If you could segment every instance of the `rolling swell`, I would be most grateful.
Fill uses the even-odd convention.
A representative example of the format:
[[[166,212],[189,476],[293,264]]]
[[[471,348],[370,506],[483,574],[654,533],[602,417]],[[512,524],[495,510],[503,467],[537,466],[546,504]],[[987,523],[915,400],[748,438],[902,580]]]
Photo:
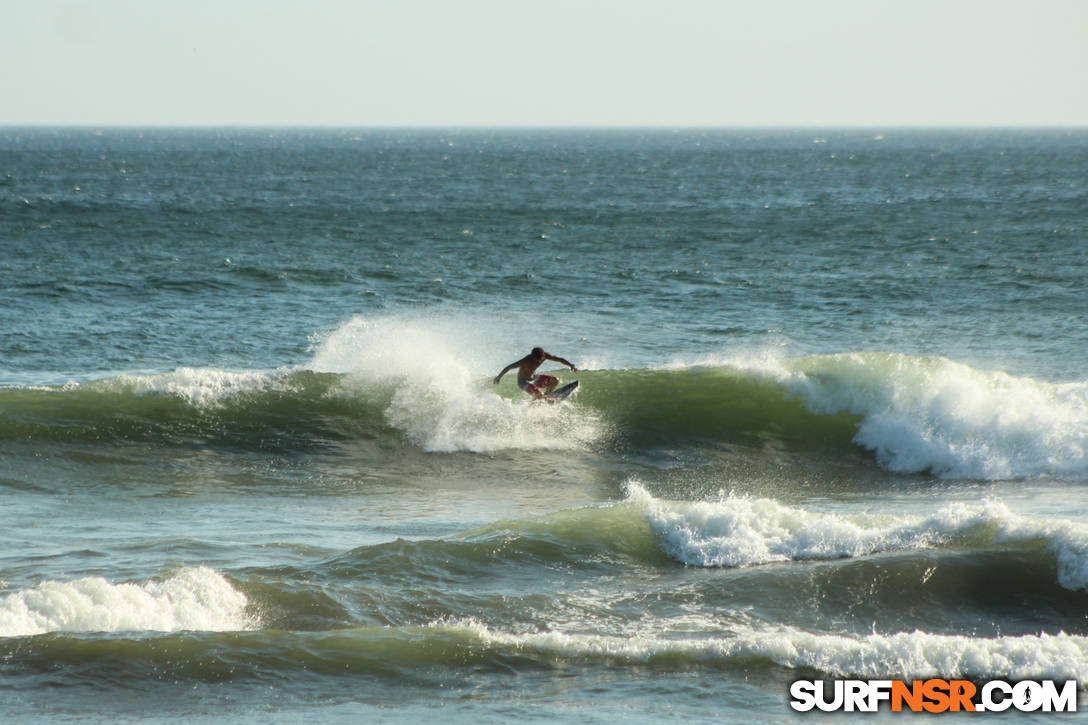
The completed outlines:
[[[229,580],[208,569],[187,570],[158,584],[111,584],[101,579],[46,583],[3,599],[4,618],[30,623],[27,613],[52,617],[50,626],[18,632],[9,627],[0,641],[0,670],[8,677],[74,677],[89,684],[145,682],[274,682],[332,675],[424,679],[468,667],[485,673],[577,667],[650,667],[656,670],[814,670],[839,676],[945,676],[1078,679],[1088,685],[1083,667],[1088,646],[1083,620],[1085,595],[1046,584],[1043,547],[1025,541],[1003,549],[962,547],[934,552],[904,552],[813,563],[806,567],[759,566],[705,571],[683,566],[638,572],[637,559],[650,556],[641,545],[610,548],[603,537],[541,533],[565,515],[489,526],[466,540],[398,542],[355,550],[306,568],[240,572]],[[620,503],[618,512],[594,507],[564,523],[585,526],[601,515],[631,527],[638,508]],[[770,625],[745,613],[754,596],[779,608]],[[968,637],[956,632],[959,617],[991,624]],[[574,552],[597,551],[598,561],[572,570]],[[606,576],[618,590],[602,600],[594,583]],[[526,570],[520,578],[509,578],[513,567]],[[456,586],[472,578],[473,588]]]
[[[265,627],[293,629],[416,625],[476,618],[493,626],[547,628],[557,622],[593,622],[593,630],[607,630],[614,618],[637,622],[651,613],[657,622],[689,618],[700,610],[710,629],[747,622],[728,613],[747,611],[755,600],[761,616],[802,629],[821,628],[830,619],[839,631],[869,632],[917,628],[941,635],[969,630],[981,635],[1070,632],[1088,636],[1084,615],[1088,602],[1088,530],[1069,522],[1021,517],[996,504],[947,506],[926,517],[839,515],[782,506],[769,500],[728,497],[714,503],[659,500],[634,484],[629,499],[612,505],[573,509],[535,518],[497,522],[451,538],[394,541],[355,549],[309,565],[247,570],[239,575],[239,588],[248,594]],[[605,604],[592,594],[603,577],[625,591]],[[299,587],[313,591],[304,598],[292,592]]]
[[[315,631],[362,626],[410,626],[475,617],[498,626],[546,626],[557,621],[601,619],[638,622],[650,612],[663,622],[704,610],[716,620],[729,611],[747,611],[755,600],[762,616],[805,629],[833,617],[839,629],[935,627],[984,633],[1075,632],[1088,635],[1088,529],[1071,521],[1021,516],[996,503],[947,505],[926,516],[838,514],[785,506],[766,499],[730,496],[714,501],[675,501],[657,497],[633,483],[627,499],[613,504],[576,508],[531,518],[500,521],[447,538],[392,541],[361,547],[307,563],[241,569],[225,575],[207,568],[186,569],[149,582],[115,583],[99,578],[45,582],[0,596],[0,637],[22,637],[59,632],[93,632],[266,629]],[[603,578],[624,593],[604,603],[594,594]]]
[[[658,670],[817,671],[842,676],[944,676],[1088,679],[1084,666],[1088,649],[1088,531],[1070,522],[1017,516],[998,504],[944,506],[927,517],[822,513],[739,496],[701,502],[663,500],[634,483],[624,501],[493,523],[449,538],[376,543],[309,563],[239,570],[226,575],[200,566],[151,581],[116,583],[100,578],[45,582],[0,597],[0,669],[7,677],[77,677],[81,682],[119,684],[135,681],[270,682],[329,676],[441,678],[467,667],[480,672],[531,672],[573,667],[648,667]],[[725,562],[726,551],[748,557]]]
[[[280,683],[311,677],[376,677],[398,682],[448,682],[451,673],[500,673],[565,670],[578,665],[648,666],[657,671],[723,670],[764,671],[780,668],[797,671],[816,671],[839,677],[902,678],[959,677],[986,679],[1075,679],[1088,686],[1084,662],[1088,652],[1088,638],[1064,634],[979,638],[911,632],[849,636],[812,633],[785,626],[761,631],[746,629],[715,637],[682,637],[658,635],[596,635],[554,631],[508,632],[470,620],[413,627],[367,627],[315,633],[273,631],[210,634],[198,633],[94,639],[68,635],[50,635],[23,642],[0,642],[1,671],[14,680],[16,675],[57,677],[62,671],[89,685],[158,681],[174,685],[184,681]]]

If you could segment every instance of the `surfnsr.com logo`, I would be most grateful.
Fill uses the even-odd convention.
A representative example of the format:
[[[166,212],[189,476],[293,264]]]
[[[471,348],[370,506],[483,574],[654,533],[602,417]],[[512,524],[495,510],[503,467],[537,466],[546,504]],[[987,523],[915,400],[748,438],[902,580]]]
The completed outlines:
[[[800,680],[793,682],[790,688],[792,710],[803,712],[812,711],[878,712],[882,704],[887,703],[893,712],[1001,712],[1012,709],[1021,712],[1076,712],[1078,684],[1075,679],[1060,684],[1050,680],[1009,682],[995,680],[979,685],[967,680],[927,679],[907,682],[898,680],[834,680],[826,683],[822,680]]]

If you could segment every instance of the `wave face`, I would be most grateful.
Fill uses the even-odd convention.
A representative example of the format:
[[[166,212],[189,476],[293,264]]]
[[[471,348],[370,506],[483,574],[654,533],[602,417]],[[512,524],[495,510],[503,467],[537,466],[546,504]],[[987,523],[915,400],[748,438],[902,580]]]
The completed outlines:
[[[524,450],[619,451],[675,447],[759,447],[770,443],[805,453],[846,454],[859,448],[870,450],[880,465],[894,473],[930,472],[942,478],[1013,479],[1047,476],[1069,479],[1088,478],[1088,384],[1055,384],[975,369],[952,361],[895,354],[861,353],[780,360],[732,361],[660,369],[583,371],[576,376],[584,383],[573,405],[535,406],[508,382],[496,388],[436,342],[422,342],[403,328],[363,329],[372,323],[357,320],[331,335],[304,369],[267,372],[240,372],[182,368],[170,373],[122,376],[58,387],[0,387],[0,439],[151,441],[167,444],[215,444],[260,450],[314,450],[348,439],[397,438],[429,452]],[[391,336],[403,339],[399,346],[384,344]]]
[[[81,441],[105,444],[141,443],[148,442],[168,446],[216,445],[247,450],[307,450],[321,447],[330,441],[374,436],[384,425],[369,396],[342,397],[331,394],[337,381],[332,377],[305,372],[264,373],[182,368],[169,373],[123,376],[61,386],[0,389],[4,413],[0,418],[0,439],[29,439],[58,442]]]

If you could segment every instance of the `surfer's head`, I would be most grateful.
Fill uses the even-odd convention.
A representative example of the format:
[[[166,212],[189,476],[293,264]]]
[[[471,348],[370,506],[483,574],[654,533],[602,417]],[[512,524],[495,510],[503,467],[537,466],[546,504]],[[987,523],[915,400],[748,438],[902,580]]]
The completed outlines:
[[[531,351],[531,355],[534,359],[543,360],[545,356],[545,351],[540,347],[534,347]]]

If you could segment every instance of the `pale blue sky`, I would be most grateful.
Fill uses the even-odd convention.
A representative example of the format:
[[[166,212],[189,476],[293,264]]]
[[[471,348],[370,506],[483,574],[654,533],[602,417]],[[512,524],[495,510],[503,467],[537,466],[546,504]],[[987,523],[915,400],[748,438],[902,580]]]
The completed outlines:
[[[409,0],[0,0],[0,124],[249,125],[746,125],[1088,125],[1088,0],[593,0],[461,0],[448,2]]]

